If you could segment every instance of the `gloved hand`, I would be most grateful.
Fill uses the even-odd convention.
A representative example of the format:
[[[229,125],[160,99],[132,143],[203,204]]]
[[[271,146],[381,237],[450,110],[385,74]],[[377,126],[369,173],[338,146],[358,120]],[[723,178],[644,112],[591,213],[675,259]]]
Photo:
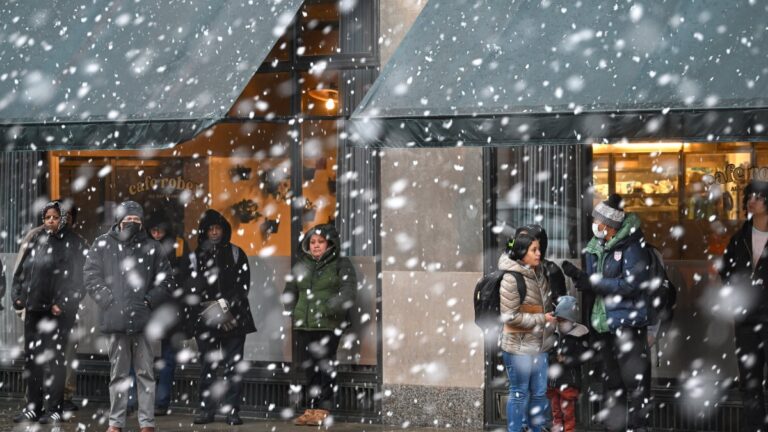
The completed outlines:
[[[592,289],[589,277],[587,273],[577,267],[568,261],[564,261],[562,265],[562,269],[565,274],[574,280],[575,286],[579,291],[589,291]]]
[[[221,325],[221,329],[227,332],[234,330],[237,326],[237,320],[233,318],[233,319],[222,324]]]

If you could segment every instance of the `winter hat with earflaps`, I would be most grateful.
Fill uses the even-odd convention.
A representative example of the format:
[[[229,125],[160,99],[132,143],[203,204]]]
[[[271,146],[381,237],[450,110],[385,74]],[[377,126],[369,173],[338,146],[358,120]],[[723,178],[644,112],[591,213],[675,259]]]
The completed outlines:
[[[625,216],[623,198],[619,195],[614,193],[609,196],[607,200],[601,202],[596,205],[592,213],[593,218],[616,230],[620,229]]]
[[[579,323],[579,312],[577,300],[574,296],[561,296],[555,309],[554,314],[555,317],[563,319],[572,323],[573,327],[567,334],[578,337],[586,335],[589,331],[586,326]]]

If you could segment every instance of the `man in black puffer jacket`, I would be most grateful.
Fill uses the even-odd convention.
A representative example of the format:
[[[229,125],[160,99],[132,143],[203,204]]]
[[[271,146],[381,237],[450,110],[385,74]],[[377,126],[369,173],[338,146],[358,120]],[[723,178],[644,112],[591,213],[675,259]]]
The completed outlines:
[[[15,422],[38,420],[42,423],[56,423],[63,419],[62,407],[66,369],[64,350],[74,324],[78,305],[82,296],[82,270],[86,246],[84,240],[69,229],[62,217],[62,209],[57,201],[47,203],[42,212],[43,225],[33,229],[34,233],[27,237],[27,242],[14,272],[13,285],[13,307],[17,310],[26,310],[24,321],[25,350],[27,381],[27,406],[21,414],[14,418]],[[46,364],[50,365],[51,379],[47,390],[48,408],[45,415],[41,416],[44,398],[44,371]],[[43,364],[38,360],[51,355],[51,360]]]
[[[188,295],[199,297],[200,303],[196,313],[195,334],[201,365],[199,385],[200,413],[194,420],[195,425],[213,422],[217,410],[227,415],[226,422],[231,425],[243,424],[239,414],[242,389],[241,367],[237,365],[244,360],[244,346],[247,335],[256,331],[248,299],[251,281],[248,257],[242,249],[231,243],[231,225],[221,214],[209,208],[201,217],[198,230],[198,245],[193,258],[193,271],[187,287]],[[223,353],[224,378],[227,389],[222,401],[217,401],[210,390],[214,382],[219,361],[215,354],[220,349]],[[216,310],[214,314],[207,313]]]
[[[135,370],[138,389],[138,418],[141,432],[154,432],[155,421],[154,416],[155,389],[153,352],[144,330],[150,320],[153,309],[168,299],[172,280],[172,270],[159,242],[149,237],[142,227],[143,209],[137,202],[125,201],[117,209],[117,222],[108,233],[97,238],[91,248],[84,268],[86,288],[101,309],[100,332],[110,335],[109,357],[111,365],[109,390],[110,396],[109,432],[120,432],[125,426],[131,367]]]
[[[725,251],[719,272],[724,284],[733,288],[734,298],[741,300],[738,308],[736,316],[735,335],[736,341],[740,389],[744,406],[744,416],[743,431],[768,430],[768,422],[766,418],[764,385],[764,369],[767,360],[765,350],[768,345],[768,291],[765,286],[768,281],[768,214],[768,182],[752,181],[745,190],[743,208],[751,217],[731,239]]]

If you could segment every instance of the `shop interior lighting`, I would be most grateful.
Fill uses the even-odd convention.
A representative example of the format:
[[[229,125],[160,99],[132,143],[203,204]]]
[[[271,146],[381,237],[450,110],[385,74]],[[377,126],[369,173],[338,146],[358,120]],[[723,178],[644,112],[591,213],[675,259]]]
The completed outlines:
[[[339,94],[338,90],[331,88],[325,89],[324,87],[319,89],[313,89],[309,91],[309,96],[314,100],[322,104],[329,111],[335,111],[337,106],[338,106]]]
[[[665,142],[653,143],[643,142],[641,143],[627,143],[605,144],[597,144],[593,145],[593,153],[597,154],[618,153],[674,153],[689,149],[689,143],[674,142],[674,143]]]

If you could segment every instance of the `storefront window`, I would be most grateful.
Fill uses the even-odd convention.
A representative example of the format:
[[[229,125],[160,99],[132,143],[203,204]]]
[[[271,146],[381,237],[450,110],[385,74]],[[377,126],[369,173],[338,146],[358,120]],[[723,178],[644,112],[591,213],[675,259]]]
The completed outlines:
[[[339,1],[321,1],[307,2],[300,11],[299,28],[299,36],[297,52],[298,56],[308,56],[331,55],[340,53],[340,22]]]
[[[339,85],[340,73],[337,71],[329,71],[321,74],[305,73],[301,74],[300,82],[301,86],[302,108],[302,112],[309,115],[318,116],[337,116],[341,110],[339,94]]]
[[[584,150],[578,146],[545,145],[543,146],[517,146],[497,149],[497,153],[496,226],[494,230],[498,237],[498,245],[505,245],[509,236],[520,226],[533,223],[542,225],[547,232],[549,241],[547,253],[548,258],[555,259],[576,258],[580,249],[581,240],[580,229],[583,212],[580,187],[581,167]]]
[[[304,200],[302,224],[304,231],[318,224],[335,223],[337,210],[336,199],[338,138],[336,121],[305,121],[302,126],[303,148],[303,170],[302,196]]]

